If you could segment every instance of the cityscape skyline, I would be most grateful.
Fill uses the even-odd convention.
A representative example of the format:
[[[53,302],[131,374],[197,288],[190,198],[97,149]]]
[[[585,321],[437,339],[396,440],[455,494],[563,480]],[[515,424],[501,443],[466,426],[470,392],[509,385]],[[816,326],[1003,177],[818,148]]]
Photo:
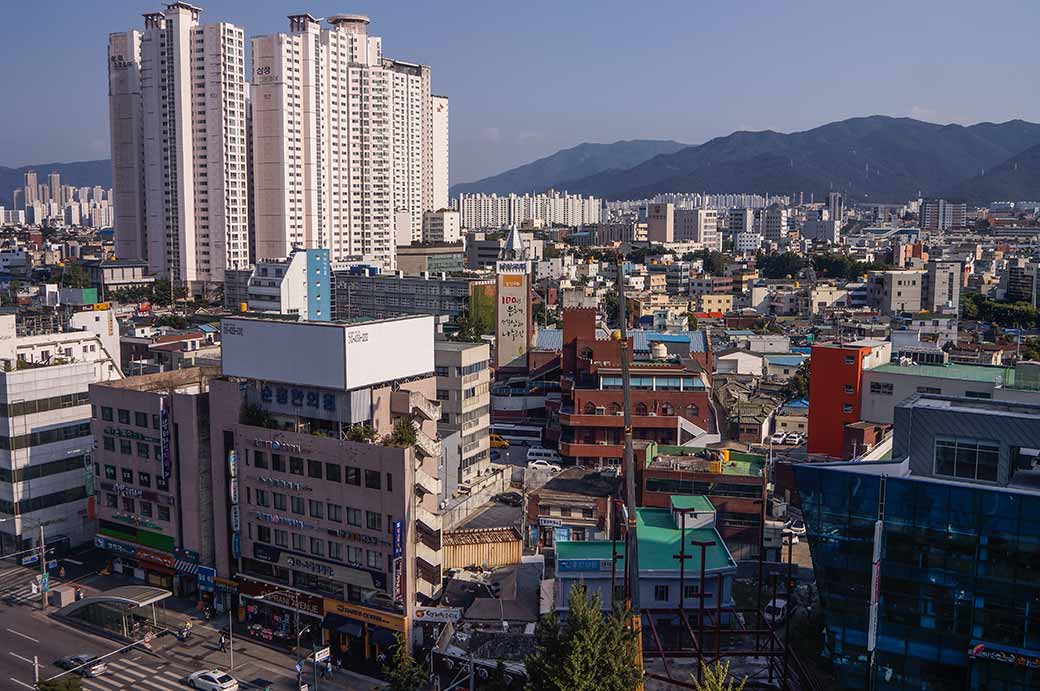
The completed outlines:
[[[1036,21],[1038,9],[1026,3],[1007,3],[1002,12],[973,17],[970,27],[954,6],[929,3],[895,7],[846,8],[840,15],[818,2],[739,13],[717,5],[706,5],[699,15],[712,18],[708,30],[676,3],[611,12],[612,5],[600,5],[594,18],[587,9],[525,6],[527,16],[556,16],[556,21],[525,23],[519,11],[469,12],[460,4],[451,9],[467,18],[466,25],[451,20],[452,11],[409,5],[388,8],[369,3],[314,2],[296,9],[321,17],[345,11],[372,15],[374,33],[387,36],[389,54],[438,67],[431,89],[452,98],[451,184],[470,181],[586,141],[603,142],[640,138],[672,139],[693,145],[740,129],[796,131],[847,117],[878,113],[943,123],[996,122],[1027,116],[1040,106],[1029,85],[1028,27]],[[12,112],[0,114],[0,165],[15,167],[53,161],[98,159],[109,157],[104,52],[107,35],[138,13],[125,7],[77,6],[44,23],[36,6],[10,8],[0,35],[25,66],[5,71],[8,80],[29,70],[45,83],[60,80],[70,64],[80,65],[80,78],[66,82],[66,89],[40,89],[37,115],[29,119]],[[636,23],[652,27],[656,17],[674,18],[656,32],[654,49],[611,63],[611,69],[582,69],[580,87],[559,65],[597,52],[598,38],[631,23],[634,11]],[[287,9],[274,2],[254,3],[247,11],[240,3],[215,1],[203,4],[203,21],[242,25],[247,38],[284,31]],[[675,89],[675,73],[654,67],[664,58],[705,66],[693,72],[687,89]],[[786,33],[800,38],[783,42],[783,50],[732,51],[728,36],[744,34],[748,45],[769,45],[769,33],[781,38]],[[1003,50],[996,56],[982,44],[948,40],[957,35],[1002,35]],[[965,85],[982,83],[1003,94],[1002,100],[961,98]],[[756,112],[739,93],[752,89],[769,107]],[[639,98],[619,97],[643,91],[657,94],[658,107],[647,109]],[[74,102],[81,126],[70,130],[59,125]],[[793,92],[800,74],[810,84],[834,84],[837,88],[809,88]],[[708,113],[701,107],[705,90],[717,94]],[[518,107],[516,84],[525,82],[526,106]],[[157,8],[142,1],[134,9],[143,14]],[[532,41],[555,48],[532,54]],[[886,27],[877,20],[886,16],[900,19]],[[577,21],[591,30],[572,35]],[[580,112],[570,107],[575,97],[585,104]],[[874,51],[886,58],[862,60]]]

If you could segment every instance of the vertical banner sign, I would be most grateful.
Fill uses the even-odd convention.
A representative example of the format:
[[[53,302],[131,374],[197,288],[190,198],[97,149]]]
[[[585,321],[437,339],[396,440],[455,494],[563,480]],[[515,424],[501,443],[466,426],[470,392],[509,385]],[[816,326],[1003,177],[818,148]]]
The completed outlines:
[[[401,521],[394,521],[392,528],[393,572],[393,597],[395,601],[400,602],[404,599],[403,547],[403,525]]]
[[[237,479],[237,454],[236,450],[232,449],[228,452],[227,465],[229,488],[229,496],[231,504],[232,552],[233,557],[237,559],[241,556],[240,519],[240,513],[238,488]]]
[[[873,652],[876,648],[876,642],[878,619],[880,576],[880,569],[883,534],[883,520],[877,520],[874,529],[870,602],[868,621],[868,631],[867,648],[868,652]]]
[[[530,336],[530,261],[500,261],[496,263],[497,285],[496,322],[496,350],[498,367],[526,367],[526,356],[529,348]]]
[[[170,431],[169,408],[168,397],[160,397],[160,428],[163,478],[166,480],[170,479],[172,467],[171,448]]]

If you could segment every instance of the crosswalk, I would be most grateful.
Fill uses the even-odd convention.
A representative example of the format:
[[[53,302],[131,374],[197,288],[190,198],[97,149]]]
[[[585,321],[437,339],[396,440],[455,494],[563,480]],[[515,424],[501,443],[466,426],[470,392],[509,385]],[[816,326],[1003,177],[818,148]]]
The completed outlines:
[[[32,587],[39,574],[29,569],[19,566],[0,568],[0,602],[11,604],[19,604],[39,599],[40,595],[32,593]]]
[[[154,661],[144,657],[137,661],[125,658],[106,658],[108,672],[98,677],[84,679],[82,683],[83,688],[93,691],[167,691],[186,688],[184,684],[186,673],[174,669],[166,663],[148,664]]]

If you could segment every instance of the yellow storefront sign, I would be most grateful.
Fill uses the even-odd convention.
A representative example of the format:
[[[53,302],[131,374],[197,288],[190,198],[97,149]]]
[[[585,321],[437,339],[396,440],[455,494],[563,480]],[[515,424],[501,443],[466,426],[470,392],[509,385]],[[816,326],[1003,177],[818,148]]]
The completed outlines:
[[[332,599],[327,598],[323,600],[325,614],[334,614],[404,633],[406,632],[406,617],[392,614]]]

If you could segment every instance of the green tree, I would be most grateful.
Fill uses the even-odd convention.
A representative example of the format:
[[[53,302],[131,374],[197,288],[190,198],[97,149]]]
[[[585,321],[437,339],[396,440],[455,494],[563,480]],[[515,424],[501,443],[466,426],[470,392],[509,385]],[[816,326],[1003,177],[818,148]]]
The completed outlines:
[[[482,315],[470,309],[468,309],[456,318],[457,331],[451,335],[450,340],[466,342],[482,342],[482,336],[491,333],[491,326]]]
[[[615,291],[609,291],[604,296],[601,306],[608,326],[612,328],[618,328],[620,323],[619,318],[619,299]]]
[[[479,685],[480,691],[519,691],[520,685],[516,682],[511,682],[507,680],[507,672],[504,664],[502,660],[498,660],[496,669],[492,671],[487,680]]]
[[[683,255],[683,261],[701,260],[705,274],[717,276],[723,274],[726,268],[729,263],[729,259],[722,252],[705,249],[694,252],[690,252]]]
[[[770,255],[759,254],[756,262],[762,277],[773,279],[780,279],[788,277],[795,277],[801,269],[808,265],[808,260],[802,256],[789,252],[780,254]]]
[[[806,398],[809,394],[809,379],[810,369],[808,363],[804,363],[785,385],[785,392],[789,399]]]
[[[388,681],[387,691],[418,691],[426,687],[428,682],[426,670],[410,653],[400,634],[397,634],[394,649],[382,671]]]
[[[172,303],[171,297],[179,300],[185,298],[187,295],[186,287],[182,284],[177,284],[172,288],[169,279],[157,279],[152,286],[150,298],[151,302],[160,305],[168,305]]]
[[[636,663],[636,636],[629,626],[631,613],[618,608],[607,614],[602,611],[598,595],[589,596],[584,586],[575,586],[570,592],[568,617],[563,623],[554,612],[540,620],[535,631],[535,649],[525,660],[528,677],[527,691],[631,691],[641,682],[641,671]]]
[[[556,258],[560,257],[560,253],[553,243],[548,243],[543,248],[543,258],[547,260]]]
[[[377,436],[375,428],[371,425],[367,423],[353,424],[348,431],[347,436],[348,440],[356,442],[371,442],[375,440]]]
[[[63,266],[60,278],[60,283],[62,287],[73,288],[90,288],[92,285],[89,275],[82,265],[78,262],[67,260]]]
[[[695,313],[691,312],[687,314],[687,329],[690,331],[694,331],[698,329],[698,321]]]
[[[189,328],[190,322],[183,316],[175,314],[165,314],[158,318],[156,322],[157,325],[180,330]]]
[[[704,668],[704,681],[699,681],[695,675],[691,675],[693,685],[696,691],[743,691],[747,681],[747,675],[739,682],[729,674],[730,665],[729,661],[717,661]]]
[[[386,435],[383,440],[383,444],[387,446],[406,447],[412,446],[416,443],[417,437],[416,430],[409,419],[401,418],[394,426],[390,434]]]

